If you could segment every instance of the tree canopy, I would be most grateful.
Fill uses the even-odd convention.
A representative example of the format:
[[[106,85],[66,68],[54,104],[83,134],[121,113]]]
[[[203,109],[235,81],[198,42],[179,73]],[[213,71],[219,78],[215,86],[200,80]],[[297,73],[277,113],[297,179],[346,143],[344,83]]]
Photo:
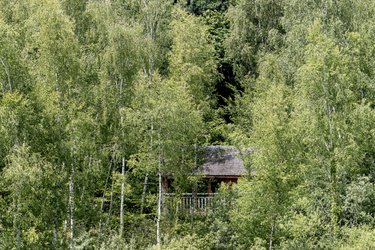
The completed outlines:
[[[375,232],[375,54],[375,2],[371,0],[316,1],[278,0],[187,0],[0,0],[0,249],[359,249],[374,249]],[[237,147],[248,173],[232,185],[222,184],[212,200],[216,207],[203,212],[191,210],[189,216],[183,214],[178,205],[171,209],[166,209],[162,181],[168,180],[174,193],[171,197],[177,205],[185,192],[197,195],[205,184],[197,170],[202,162],[202,148],[216,144]]]

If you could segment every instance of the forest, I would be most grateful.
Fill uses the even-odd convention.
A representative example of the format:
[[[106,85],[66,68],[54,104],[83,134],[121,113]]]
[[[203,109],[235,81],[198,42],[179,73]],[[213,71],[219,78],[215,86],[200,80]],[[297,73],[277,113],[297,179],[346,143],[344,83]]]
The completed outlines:
[[[146,249],[150,250],[211,249],[270,249],[375,249],[375,0],[51,0],[0,0],[0,249]],[[251,149],[252,153],[242,157],[247,173],[235,184],[229,185],[222,183],[214,198],[216,205],[204,213],[184,214],[175,207],[165,210],[161,182],[165,175],[172,178],[176,205],[182,193],[197,190],[202,182],[202,176],[194,174],[197,168],[197,150],[212,145],[232,146],[240,150]]]

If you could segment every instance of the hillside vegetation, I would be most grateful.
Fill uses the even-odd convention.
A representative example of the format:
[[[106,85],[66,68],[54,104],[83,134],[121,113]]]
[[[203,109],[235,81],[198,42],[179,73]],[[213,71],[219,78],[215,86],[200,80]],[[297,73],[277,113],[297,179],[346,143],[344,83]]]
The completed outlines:
[[[375,249],[375,0],[57,0],[0,0],[0,249],[289,249]],[[229,145],[241,149],[252,149],[253,153],[243,159],[249,174],[230,187],[222,185],[217,199],[223,202],[207,213],[185,216],[161,208],[161,179],[166,175],[173,179],[173,189],[179,194],[200,186],[200,177],[192,175],[197,165],[197,149],[208,145]]]

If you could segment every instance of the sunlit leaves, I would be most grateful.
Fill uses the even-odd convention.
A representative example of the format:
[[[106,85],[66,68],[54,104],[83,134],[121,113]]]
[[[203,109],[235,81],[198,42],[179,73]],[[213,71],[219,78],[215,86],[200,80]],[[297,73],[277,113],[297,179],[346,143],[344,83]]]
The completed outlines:
[[[30,148],[23,144],[14,147],[11,154],[7,157],[8,163],[1,177],[2,181],[5,185],[5,190],[10,194],[7,198],[9,205],[6,211],[9,218],[13,218],[13,227],[23,232],[25,236],[22,240],[23,244],[30,247],[35,246],[45,246],[49,244],[53,229],[53,225],[62,218],[59,218],[59,209],[54,209],[62,205],[59,199],[59,191],[55,189],[59,182],[58,180],[63,176],[54,176],[56,169],[48,162],[37,154],[30,152]]]
[[[172,31],[173,42],[171,52],[169,57],[170,65],[170,72],[171,78],[177,81],[184,82],[187,86],[191,94],[194,94],[194,101],[202,106],[206,106],[208,102],[212,102],[213,85],[218,75],[216,72],[217,62],[215,59],[215,53],[214,46],[209,43],[209,38],[208,27],[205,26],[200,18],[190,15],[179,9],[176,9],[174,13],[174,19],[172,23]]]
[[[163,172],[168,172],[175,175],[185,175],[189,173],[193,167],[191,154],[195,151],[193,145],[201,135],[203,123],[202,122],[202,115],[193,102],[192,97],[185,84],[181,82],[163,79],[155,73],[150,80],[146,75],[140,75],[134,87],[134,98],[129,109],[122,110],[124,116],[124,126],[126,130],[130,132],[131,139],[137,142],[140,150],[138,156],[140,161],[143,162],[142,167],[146,169],[152,167],[147,171],[153,171],[156,167],[159,160],[159,155],[161,155],[163,162]],[[177,167],[176,162],[180,162]]]

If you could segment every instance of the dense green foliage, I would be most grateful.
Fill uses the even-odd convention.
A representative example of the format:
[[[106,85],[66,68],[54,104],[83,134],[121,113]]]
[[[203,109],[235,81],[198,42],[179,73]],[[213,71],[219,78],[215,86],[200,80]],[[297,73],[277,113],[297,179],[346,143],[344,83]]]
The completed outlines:
[[[177,249],[375,249],[375,1],[287,0],[188,0],[0,0],[0,249]],[[215,199],[215,209],[193,216],[180,216],[177,211],[159,212],[158,207],[161,175],[174,178],[173,189],[178,193],[198,189],[200,178],[191,174],[197,166],[197,148],[212,144],[232,145],[242,149],[252,149],[252,154],[243,158],[249,174],[232,187],[222,185]]]

